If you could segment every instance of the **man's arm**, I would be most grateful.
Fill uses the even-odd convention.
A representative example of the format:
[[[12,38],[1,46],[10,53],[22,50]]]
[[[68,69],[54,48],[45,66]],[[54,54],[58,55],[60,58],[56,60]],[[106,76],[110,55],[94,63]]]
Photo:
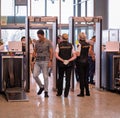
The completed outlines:
[[[51,48],[49,49],[50,55],[50,57],[49,58],[52,63],[53,57],[53,48]]]
[[[50,41],[50,46],[49,51],[50,55],[49,53],[49,60],[48,67],[51,67],[52,66],[53,56],[53,47],[51,42]]]

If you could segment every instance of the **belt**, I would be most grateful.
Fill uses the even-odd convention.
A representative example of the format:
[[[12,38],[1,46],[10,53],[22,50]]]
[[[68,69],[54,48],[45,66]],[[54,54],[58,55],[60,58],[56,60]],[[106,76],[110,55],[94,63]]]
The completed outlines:
[[[46,57],[44,56],[38,56],[36,59],[36,61],[46,61]]]

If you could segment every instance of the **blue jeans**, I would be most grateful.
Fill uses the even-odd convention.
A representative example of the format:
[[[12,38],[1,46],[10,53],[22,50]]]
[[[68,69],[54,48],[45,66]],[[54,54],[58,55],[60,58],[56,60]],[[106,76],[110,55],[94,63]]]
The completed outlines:
[[[44,88],[47,93],[48,89],[48,61],[39,61],[35,62],[33,73],[33,77],[40,88],[44,86]],[[39,76],[39,75],[42,70],[44,81],[44,85],[42,83],[38,76]]]

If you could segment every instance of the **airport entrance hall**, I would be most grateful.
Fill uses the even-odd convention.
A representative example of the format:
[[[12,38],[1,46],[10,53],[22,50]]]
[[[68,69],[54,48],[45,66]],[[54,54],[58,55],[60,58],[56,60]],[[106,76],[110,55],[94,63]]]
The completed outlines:
[[[114,1],[112,0],[0,0],[0,118],[120,118],[120,52],[120,28],[119,24],[120,18],[119,14],[115,15],[119,8],[119,0]]]

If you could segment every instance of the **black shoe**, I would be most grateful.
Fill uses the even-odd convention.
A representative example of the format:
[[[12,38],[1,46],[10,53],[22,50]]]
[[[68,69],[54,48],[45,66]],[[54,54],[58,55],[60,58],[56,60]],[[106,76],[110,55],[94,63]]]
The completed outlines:
[[[48,92],[45,92],[45,97],[49,97],[48,94]]]
[[[62,95],[57,93],[56,96],[60,96]]]
[[[84,94],[81,94],[81,93],[76,96],[80,97],[84,97]]]
[[[65,95],[63,96],[67,98],[68,96],[69,95]]]
[[[44,89],[44,87],[42,88],[40,88],[37,94],[40,95]]]
[[[86,96],[90,96],[90,91],[88,90],[86,90]]]
[[[64,97],[68,97],[68,92],[65,91],[64,93]]]
[[[90,93],[86,93],[86,96],[90,96]]]

